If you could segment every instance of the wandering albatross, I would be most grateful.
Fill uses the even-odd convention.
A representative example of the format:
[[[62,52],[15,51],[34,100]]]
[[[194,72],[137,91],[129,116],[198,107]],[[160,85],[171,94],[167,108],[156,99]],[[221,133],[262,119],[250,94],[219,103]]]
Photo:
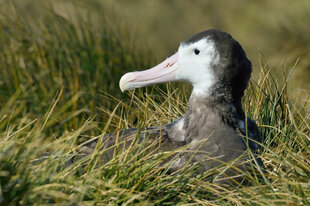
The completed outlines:
[[[229,177],[231,176],[240,175],[240,169],[244,170],[249,167],[249,162],[255,162],[254,165],[263,167],[261,160],[255,155],[259,147],[257,143],[261,143],[261,138],[255,122],[248,117],[246,117],[241,104],[241,99],[248,84],[252,70],[251,64],[240,44],[229,34],[220,30],[210,29],[194,35],[180,44],[177,52],[158,65],[148,70],[132,72],[123,75],[119,83],[121,91],[125,91],[160,83],[177,81],[188,82],[194,87],[188,103],[187,109],[184,116],[172,123],[161,126],[141,129],[147,134],[155,138],[162,138],[162,147],[166,150],[171,150],[181,145],[188,145],[187,152],[181,153],[171,166],[170,171],[174,171],[184,167],[187,162],[195,163],[201,163],[200,173],[217,167],[223,163],[228,163],[239,158],[238,162],[247,161],[247,164],[239,164],[237,170],[229,170],[224,174]],[[139,130],[134,128],[120,131],[119,136],[134,136]],[[106,145],[107,147],[115,144],[115,133],[104,136],[110,140]],[[85,145],[91,152],[98,142],[93,140]],[[247,151],[252,151],[255,157],[251,158]],[[109,151],[109,156],[113,156],[113,151]]]

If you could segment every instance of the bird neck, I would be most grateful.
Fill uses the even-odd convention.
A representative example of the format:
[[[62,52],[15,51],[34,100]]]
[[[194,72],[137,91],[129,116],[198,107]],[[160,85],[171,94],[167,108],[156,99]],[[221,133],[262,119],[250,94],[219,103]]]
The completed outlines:
[[[244,119],[244,113],[241,106],[241,102],[238,101],[234,102],[229,102],[225,97],[215,96],[211,96],[205,97],[192,94],[189,100],[188,107],[185,114],[184,123],[183,128],[185,132],[185,141],[189,143],[190,142],[195,139],[199,139],[210,135],[213,133],[217,133],[222,131],[223,125],[228,125],[235,129],[239,128],[238,124]]]
[[[242,107],[241,102],[241,98],[236,99],[230,98],[224,95],[216,95],[212,94],[208,96],[198,96],[194,94],[192,94],[189,100],[187,111],[187,115],[191,115],[194,111],[200,111],[202,116],[203,115],[209,115],[207,114],[203,114],[203,113],[208,111],[213,113],[214,115],[218,115],[222,120],[233,125],[237,124],[239,123],[235,121],[244,120],[245,118],[245,114]]]

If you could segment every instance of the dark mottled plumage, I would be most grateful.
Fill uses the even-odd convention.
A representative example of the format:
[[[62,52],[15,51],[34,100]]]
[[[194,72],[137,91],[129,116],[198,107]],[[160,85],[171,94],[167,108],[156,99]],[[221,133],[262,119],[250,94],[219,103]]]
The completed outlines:
[[[187,110],[184,117],[170,124],[159,127],[146,128],[141,130],[142,133],[153,138],[162,138],[163,150],[170,150],[183,145],[190,144],[188,148],[183,152],[172,166],[171,172],[181,168],[189,161],[193,162],[198,162],[201,166],[200,172],[206,171],[233,160],[243,155],[239,162],[248,160],[247,149],[247,143],[246,132],[250,139],[248,143],[250,149],[255,153],[259,147],[255,142],[261,142],[261,138],[257,127],[254,121],[245,116],[241,103],[241,99],[246,88],[252,72],[251,64],[240,44],[227,33],[217,30],[211,29],[192,36],[181,44],[191,44],[205,38],[213,41],[219,56],[219,63],[212,66],[212,72],[216,78],[215,83],[209,90],[210,95],[205,97],[196,95],[193,93],[190,97]],[[137,132],[137,129],[130,129],[119,132],[123,138],[129,137],[133,138]],[[103,137],[108,140],[107,146],[115,145],[115,134],[110,134]],[[85,145],[85,149],[91,152],[96,145],[96,140]],[[232,176],[238,175],[237,170],[230,169],[222,175]],[[242,164],[236,167],[243,170],[247,170],[248,164]],[[108,157],[113,155],[112,148],[108,153]],[[257,162],[263,167],[261,160],[256,158]],[[125,144],[130,144],[130,140]]]

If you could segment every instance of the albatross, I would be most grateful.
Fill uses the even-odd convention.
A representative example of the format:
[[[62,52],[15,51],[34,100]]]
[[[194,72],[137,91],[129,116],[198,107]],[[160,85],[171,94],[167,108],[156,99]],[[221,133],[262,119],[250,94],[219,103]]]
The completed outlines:
[[[161,138],[163,150],[169,151],[179,146],[187,145],[185,151],[179,154],[170,167],[170,171],[175,171],[183,167],[188,163],[200,163],[200,173],[219,167],[224,164],[235,162],[235,169],[228,169],[222,176],[227,177],[238,177],[233,180],[242,181],[239,177],[242,170],[248,170],[251,162],[258,167],[263,167],[262,161],[256,154],[262,140],[256,123],[246,116],[241,104],[241,100],[250,78],[252,70],[251,63],[241,45],[228,33],[213,28],[194,35],[180,44],[177,52],[156,66],[144,71],[136,71],[127,73],[121,77],[119,84],[121,91],[125,91],[161,83],[181,81],[189,83],[193,87],[184,116],[169,124],[156,127],[145,128],[140,130],[154,139]],[[117,135],[125,137],[132,136],[140,132],[135,128],[120,131]],[[116,143],[116,133],[103,136],[109,139],[106,148]],[[94,148],[98,141],[93,141],[85,144],[86,148]],[[113,151],[109,151],[109,156],[113,156]]]

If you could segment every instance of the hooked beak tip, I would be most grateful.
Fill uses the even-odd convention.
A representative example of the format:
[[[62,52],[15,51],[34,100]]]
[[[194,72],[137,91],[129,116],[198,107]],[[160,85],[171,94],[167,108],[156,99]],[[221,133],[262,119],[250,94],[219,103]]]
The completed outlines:
[[[130,89],[130,82],[134,80],[135,79],[135,75],[132,73],[127,73],[121,77],[119,84],[119,86],[122,92],[123,92]]]

